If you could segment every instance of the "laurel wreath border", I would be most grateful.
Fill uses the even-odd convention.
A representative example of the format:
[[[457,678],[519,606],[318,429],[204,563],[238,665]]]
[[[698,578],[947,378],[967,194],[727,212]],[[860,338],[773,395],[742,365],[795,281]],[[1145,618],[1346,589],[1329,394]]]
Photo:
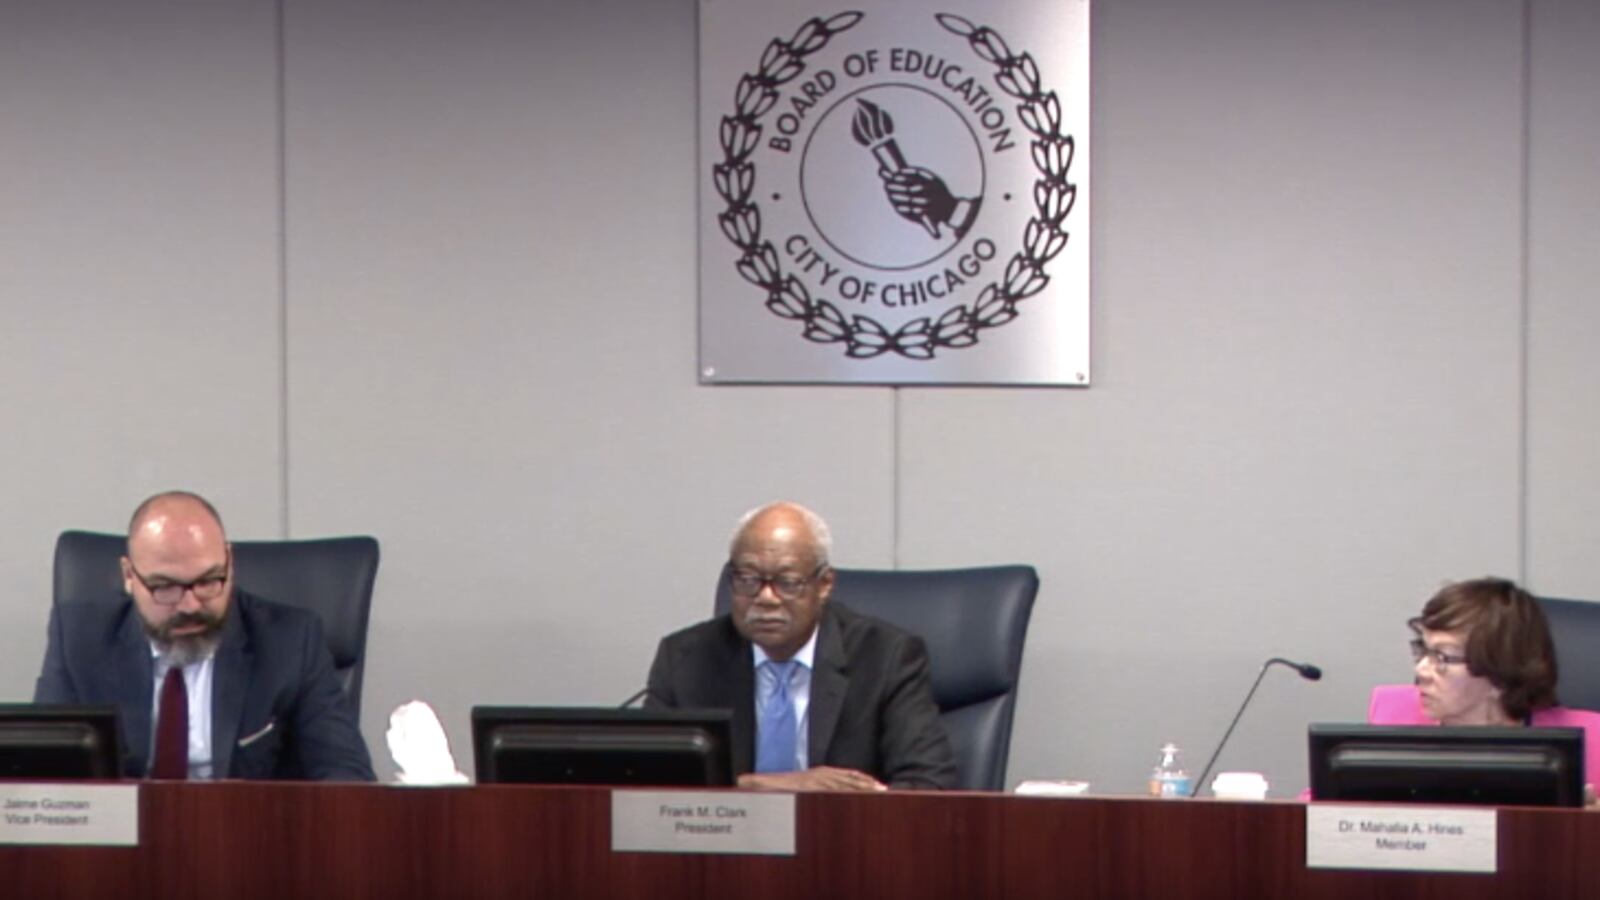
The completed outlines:
[[[764,132],[760,120],[778,102],[778,88],[805,72],[804,58],[822,49],[836,35],[858,24],[865,13],[854,11],[806,20],[788,41],[775,37],[764,50],[756,72],[743,74],[735,91],[735,115],[722,117],[718,134],[723,160],[713,166],[713,185],[727,207],[717,217],[723,235],[742,252],[736,267],[741,276],[766,293],[765,307],[780,318],[802,322],[804,338],[819,344],[846,342],[846,356],[864,359],[890,352],[915,360],[932,360],[939,349],[973,347],[983,330],[1004,325],[1018,316],[1018,304],[1042,290],[1050,279],[1044,268],[1066,245],[1070,235],[1062,226],[1075,204],[1077,186],[1067,179],[1075,153],[1075,138],[1062,133],[1060,103],[1055,91],[1042,91],[1036,63],[1028,52],[1015,56],[997,31],[950,13],[935,14],[936,21],[948,31],[965,39],[980,58],[996,66],[995,83],[1017,101],[1018,120],[1033,136],[1031,157],[1041,177],[1033,186],[1034,215],[1024,228],[1022,249],[1010,258],[1002,278],[987,283],[971,306],[957,304],[935,320],[922,316],[893,331],[864,313],[847,317],[828,299],[814,297],[795,276],[784,274],[772,242],[762,238],[760,211],[750,200],[756,173],[750,158]]]

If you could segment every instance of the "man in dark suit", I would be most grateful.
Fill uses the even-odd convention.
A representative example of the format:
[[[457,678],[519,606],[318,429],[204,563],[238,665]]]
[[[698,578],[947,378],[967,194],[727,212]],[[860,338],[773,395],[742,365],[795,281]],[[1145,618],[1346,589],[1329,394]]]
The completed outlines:
[[[741,522],[729,551],[732,612],[663,638],[649,676],[647,705],[662,707],[732,708],[733,766],[741,787],[793,790],[868,790],[954,787],[957,775],[952,751],[932,699],[927,654],[920,638],[828,601],[835,579],[827,560],[832,539],[822,519],[798,504],[776,503],[751,512]]]
[[[257,598],[234,588],[231,552],[219,515],[203,497],[185,492],[167,492],[148,499],[135,511],[129,526],[128,551],[120,562],[126,596],[55,605],[51,614],[48,646],[34,696],[37,703],[116,705],[123,725],[125,774],[133,777],[285,779],[375,781],[368,753],[333,670],[318,618],[311,612]]]

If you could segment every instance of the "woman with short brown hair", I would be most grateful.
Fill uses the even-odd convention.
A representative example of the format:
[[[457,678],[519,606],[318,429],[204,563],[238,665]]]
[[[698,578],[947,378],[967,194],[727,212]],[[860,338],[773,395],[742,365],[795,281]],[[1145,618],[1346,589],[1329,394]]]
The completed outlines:
[[[1367,720],[1380,725],[1521,725],[1582,728],[1585,733],[1585,785],[1589,804],[1594,804],[1592,783],[1600,769],[1600,713],[1557,706],[1557,662],[1548,622],[1537,600],[1510,580],[1489,577],[1449,584],[1426,602],[1420,615],[1407,622],[1413,632],[1414,685],[1380,685],[1373,690]]]

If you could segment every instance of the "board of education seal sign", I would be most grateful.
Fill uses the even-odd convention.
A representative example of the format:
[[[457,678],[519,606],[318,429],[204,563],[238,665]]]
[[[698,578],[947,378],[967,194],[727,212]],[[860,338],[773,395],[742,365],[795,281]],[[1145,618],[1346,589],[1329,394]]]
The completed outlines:
[[[1089,384],[1088,2],[989,3],[956,12],[905,1],[830,10],[758,0],[703,0],[701,5],[700,188],[700,378],[705,383],[784,382]]]

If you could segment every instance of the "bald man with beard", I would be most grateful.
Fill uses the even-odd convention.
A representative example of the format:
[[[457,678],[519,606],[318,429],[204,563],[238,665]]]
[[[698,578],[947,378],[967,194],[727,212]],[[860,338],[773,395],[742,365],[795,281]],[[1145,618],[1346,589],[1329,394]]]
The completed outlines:
[[[370,758],[336,676],[318,617],[309,611],[255,597],[234,586],[232,555],[220,517],[210,503],[196,494],[176,490],[152,496],[138,507],[129,524],[127,554],[119,560],[125,594],[52,607],[46,654],[34,697],[36,703],[114,705],[122,722],[124,773],[130,777],[375,781]],[[173,733],[163,757],[159,732],[165,706],[171,703]],[[156,770],[164,758],[169,769]]]

